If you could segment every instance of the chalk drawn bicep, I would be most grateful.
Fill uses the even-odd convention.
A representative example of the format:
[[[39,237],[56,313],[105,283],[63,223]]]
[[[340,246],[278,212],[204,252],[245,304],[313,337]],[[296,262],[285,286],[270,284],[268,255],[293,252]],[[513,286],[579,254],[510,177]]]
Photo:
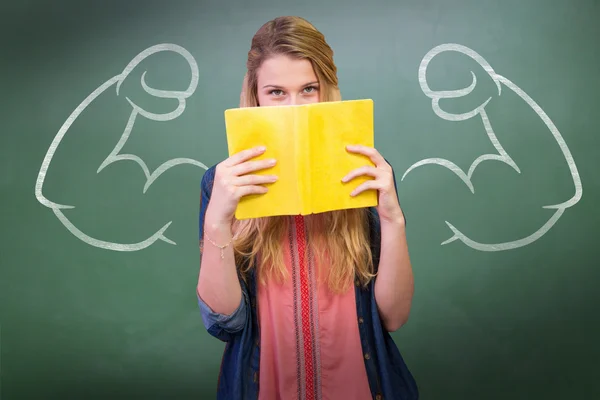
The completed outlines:
[[[70,218],[66,214],[69,210],[85,208],[85,204],[76,204],[75,200],[71,204],[55,202],[46,197],[46,179],[49,168],[56,162],[55,157],[60,147],[64,147],[64,140],[67,135],[81,135],[80,130],[68,132],[88,107],[93,107],[98,98],[105,95],[109,89],[114,87],[113,95],[123,98],[129,105],[129,115],[112,145],[95,167],[90,173],[90,178],[98,174],[110,165],[118,161],[129,161],[139,165],[143,172],[143,188],[144,194],[148,188],[162,173],[175,166],[183,164],[189,164],[206,169],[205,165],[198,160],[182,157],[169,159],[153,170],[150,169],[142,158],[134,154],[120,153],[135,125],[137,117],[163,122],[179,117],[185,109],[186,99],[194,93],[199,79],[197,64],[189,52],[181,47],[173,44],[161,44],[148,48],[140,53],[129,62],[122,72],[102,84],[83,100],[69,116],[54,138],[42,163],[35,185],[35,195],[39,202],[52,210],[58,219],[71,233],[84,242],[93,246],[116,251],[136,251],[147,247],[159,240],[172,244],[176,244],[163,235],[172,222],[166,222],[154,232],[148,232],[144,239],[125,243],[117,243],[108,239],[101,239],[87,233]],[[142,73],[139,83],[143,90],[151,96],[175,101],[176,107],[166,112],[159,113],[146,110],[129,96],[122,96],[122,84],[140,62],[151,55],[162,51],[172,51],[184,57],[190,67],[190,78],[188,87],[184,90],[169,90],[153,88],[146,80],[146,72]],[[109,192],[102,196],[110,196]]]

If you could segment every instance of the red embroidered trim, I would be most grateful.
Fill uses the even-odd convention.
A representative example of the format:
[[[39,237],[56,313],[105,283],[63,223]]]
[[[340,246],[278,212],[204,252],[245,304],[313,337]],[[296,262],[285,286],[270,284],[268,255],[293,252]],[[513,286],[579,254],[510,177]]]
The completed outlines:
[[[309,306],[310,302],[310,298],[308,276],[306,254],[306,246],[304,222],[303,218],[300,216],[296,218],[296,234],[298,246],[298,258],[300,269],[301,308],[302,320],[302,329],[305,357],[306,396],[306,400],[314,400],[315,387],[314,386],[314,370],[312,353],[313,353],[310,323],[311,319]]]

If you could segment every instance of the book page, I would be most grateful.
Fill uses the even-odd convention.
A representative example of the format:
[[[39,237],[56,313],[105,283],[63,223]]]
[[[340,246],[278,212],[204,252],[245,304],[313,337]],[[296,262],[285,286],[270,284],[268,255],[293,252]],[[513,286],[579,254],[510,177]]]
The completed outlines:
[[[294,110],[289,107],[276,106],[272,107],[253,107],[225,110],[226,129],[229,155],[260,145],[266,146],[266,153],[252,160],[274,158],[278,161],[274,167],[258,171],[253,174],[276,174],[279,179],[275,183],[266,185],[270,190],[265,194],[242,196],[235,213],[236,219],[242,219],[281,215],[291,215],[300,213],[300,197],[296,167],[296,147],[294,131]]]
[[[353,100],[349,101],[321,103],[310,106],[309,126],[310,134],[310,157],[312,201],[311,208],[314,213],[345,209],[376,206],[378,198],[376,190],[368,190],[354,197],[350,196],[351,191],[368,179],[374,179],[369,176],[356,178],[344,184],[341,179],[354,169],[366,165],[374,165],[369,158],[360,154],[351,153],[346,150],[346,146],[352,144],[366,145],[370,147],[374,147],[373,106],[372,100]]]

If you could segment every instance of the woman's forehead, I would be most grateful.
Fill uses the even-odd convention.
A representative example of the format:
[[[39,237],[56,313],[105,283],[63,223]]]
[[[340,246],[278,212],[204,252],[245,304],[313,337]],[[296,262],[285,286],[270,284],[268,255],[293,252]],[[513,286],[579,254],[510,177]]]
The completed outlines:
[[[317,78],[310,60],[293,58],[283,55],[279,55],[265,60],[257,72],[257,79],[258,87],[262,88],[267,85],[285,87],[299,87],[307,85],[309,83],[316,82]]]

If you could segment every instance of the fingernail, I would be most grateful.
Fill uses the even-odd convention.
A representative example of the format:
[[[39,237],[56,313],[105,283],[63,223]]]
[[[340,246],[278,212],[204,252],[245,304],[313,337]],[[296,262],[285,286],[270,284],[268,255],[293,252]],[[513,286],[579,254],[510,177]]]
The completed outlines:
[[[264,146],[260,146],[259,148],[258,146],[258,151],[262,151],[261,152],[266,150],[266,147]]]

